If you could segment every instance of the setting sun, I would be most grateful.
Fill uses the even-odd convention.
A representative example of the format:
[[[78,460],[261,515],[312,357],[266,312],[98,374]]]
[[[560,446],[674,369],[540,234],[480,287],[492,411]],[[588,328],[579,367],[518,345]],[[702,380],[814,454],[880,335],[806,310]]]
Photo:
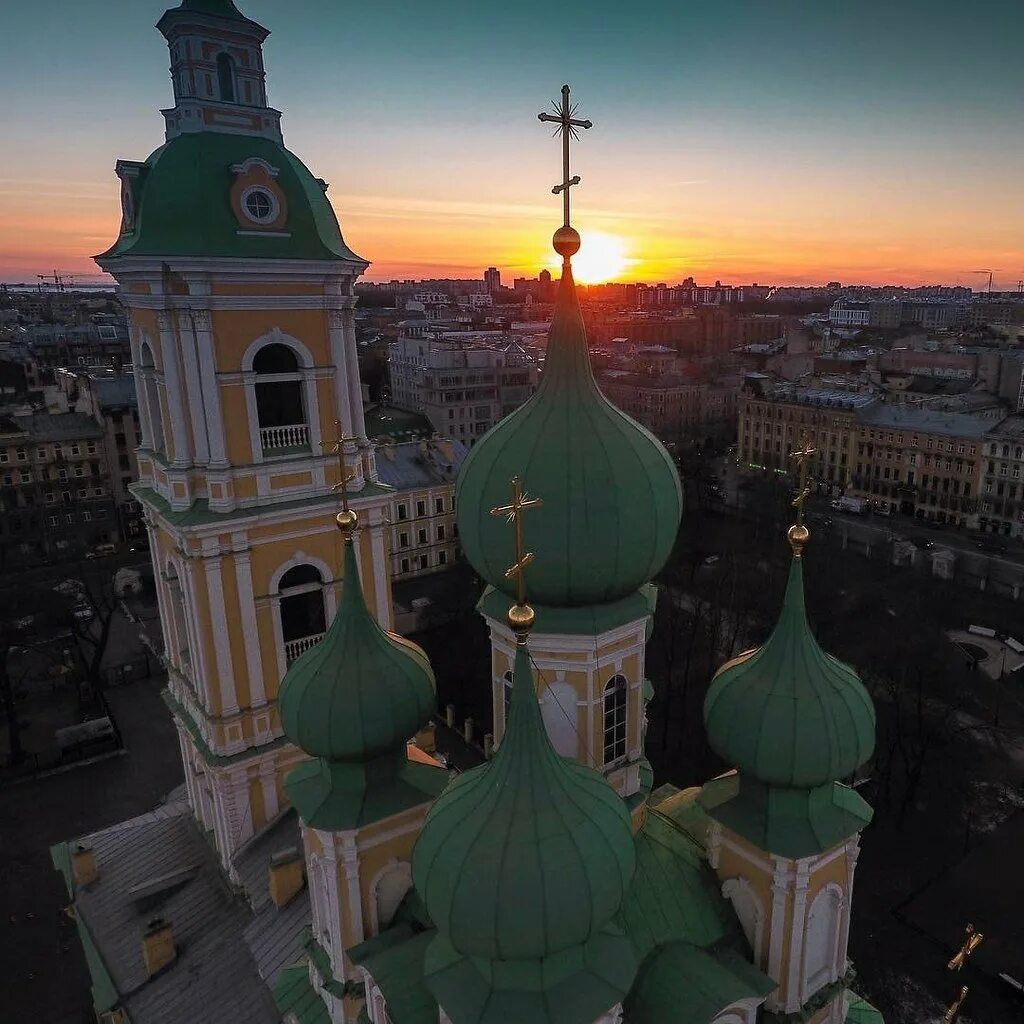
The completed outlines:
[[[633,261],[627,257],[625,242],[622,238],[597,231],[581,231],[581,249],[573,258],[573,273],[577,282],[589,284],[602,283],[619,278]],[[557,269],[561,262],[557,261],[551,269]]]

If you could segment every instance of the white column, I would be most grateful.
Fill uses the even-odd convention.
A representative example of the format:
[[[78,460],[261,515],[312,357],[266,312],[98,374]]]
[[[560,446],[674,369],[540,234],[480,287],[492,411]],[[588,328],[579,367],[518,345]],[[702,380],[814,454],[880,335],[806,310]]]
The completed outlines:
[[[239,709],[234,685],[232,659],[230,645],[230,631],[226,613],[222,574],[222,558],[217,555],[212,557],[204,557],[204,562],[210,611],[211,624],[217,669],[218,683],[221,700],[221,716],[235,714]]]
[[[347,381],[352,423],[352,434],[360,438],[365,438],[365,424],[362,401],[362,393],[358,365],[358,356],[355,331],[354,310],[356,300],[354,296],[346,296],[343,300],[345,304],[342,309],[342,329],[347,368]]]
[[[371,543],[373,562],[374,585],[376,597],[376,614],[379,622],[383,629],[393,629],[390,604],[388,597],[391,583],[389,573],[384,534],[384,525],[380,518],[380,510],[377,510],[377,521],[371,525]]]
[[[210,313],[205,310],[192,310],[192,317],[204,397],[204,408],[206,417],[210,464],[214,468],[226,468],[229,464],[226,452],[226,439],[221,397],[215,355],[215,344]]]
[[[795,882],[793,900],[793,916],[789,956],[786,1001],[785,1012],[795,1012],[802,1004],[803,976],[803,956],[806,927],[807,896],[809,884],[810,858],[795,861]]]
[[[260,768],[260,780],[267,822],[272,821],[279,811],[279,805],[276,781],[276,773],[272,761],[269,766],[265,765]]]
[[[183,400],[183,383],[179,364],[173,314],[168,311],[158,311],[157,316],[160,339],[160,351],[171,430],[171,440],[174,448],[173,465],[180,467],[188,465],[190,457]]]
[[[209,448],[207,434],[204,391],[201,379],[197,354],[195,332],[190,322],[187,329],[180,332],[182,355],[196,463],[206,465],[209,461]]]
[[[841,931],[840,935],[837,962],[837,968],[840,975],[845,974],[848,954],[848,943],[852,912],[854,875],[859,853],[859,833],[851,837],[846,846],[846,857],[847,875],[844,908],[840,925]]]
[[[348,388],[348,359],[344,339],[345,309],[328,309],[327,314],[331,355],[335,367],[334,390],[335,418],[341,422],[345,436],[352,436],[354,432]]]
[[[774,869],[771,887],[772,900],[771,928],[769,937],[767,971],[768,975],[780,985],[782,981],[782,956],[787,899],[789,887],[789,862],[777,856],[774,860]],[[774,994],[769,996],[765,1006],[772,1010],[778,1010],[783,1006],[778,989]]]
[[[362,942],[366,937],[362,913],[361,888],[359,878],[359,859],[354,833],[339,836],[342,867],[347,885],[353,940],[336,950],[340,957],[344,955],[341,949]],[[344,969],[344,964],[335,963],[335,970]]]
[[[245,645],[249,682],[250,706],[254,708],[267,704],[266,690],[261,658],[261,650],[252,579],[250,550],[246,549],[234,551],[236,579],[239,595],[242,628]]]

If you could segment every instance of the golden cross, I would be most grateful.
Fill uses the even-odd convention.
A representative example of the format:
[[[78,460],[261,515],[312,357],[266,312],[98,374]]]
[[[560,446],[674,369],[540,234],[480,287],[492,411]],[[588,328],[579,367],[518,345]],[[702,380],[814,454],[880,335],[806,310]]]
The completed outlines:
[[[954,1024],[958,1020],[961,1009],[969,990],[967,986],[963,986],[958,996],[948,1009],[943,1019],[943,1024]]]
[[[984,939],[984,934],[976,930],[972,923],[968,923],[965,930],[965,939],[960,949],[947,965],[947,969],[958,971],[962,969]]]
[[[593,126],[590,120],[577,119],[573,116],[578,108],[578,104],[570,104],[570,87],[564,84],[561,91],[561,103],[553,103],[553,113],[545,112],[538,114],[538,120],[557,124],[556,133],[562,135],[563,157],[563,178],[562,183],[553,187],[552,193],[556,195],[562,192],[563,198],[564,226],[570,226],[570,188],[581,183],[578,175],[570,177],[570,139],[579,139],[578,129],[589,129]]]
[[[791,505],[797,510],[797,524],[802,526],[804,517],[804,506],[811,490],[808,486],[808,462],[817,452],[809,443],[805,434],[801,440],[801,448],[790,456],[797,460],[799,471],[799,490]]]
[[[335,421],[335,425],[338,435],[336,442],[330,450],[331,454],[337,454],[340,470],[340,482],[331,488],[335,491],[341,490],[342,508],[345,513],[349,512],[348,497],[348,486],[357,476],[356,469],[347,467],[345,445],[358,439],[354,436],[345,436],[343,430],[343,426],[340,421]]]
[[[510,579],[515,578],[517,582],[517,603],[521,606],[525,604],[526,599],[524,570],[534,559],[533,553],[524,551],[522,531],[522,514],[524,510],[543,506],[543,498],[527,498],[519,476],[512,478],[512,502],[508,505],[491,509],[491,515],[496,516],[503,515],[514,527],[515,562],[505,573],[505,578]]]

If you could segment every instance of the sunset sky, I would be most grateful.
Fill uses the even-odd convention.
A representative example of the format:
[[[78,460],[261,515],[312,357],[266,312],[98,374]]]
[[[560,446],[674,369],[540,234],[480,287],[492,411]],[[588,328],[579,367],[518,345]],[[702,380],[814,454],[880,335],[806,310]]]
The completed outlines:
[[[560,177],[558,145],[536,118],[566,81],[595,127],[576,148],[575,226],[619,239],[627,261],[621,279],[676,282],[691,274],[706,283],[939,282],[979,285],[978,268],[996,268],[995,287],[1012,288],[1024,274],[1024,4],[991,0],[805,0],[625,3],[517,0],[502,5],[461,0],[291,0],[237,0],[240,10],[272,30],[265,47],[270,103],[282,110],[286,144],[330,185],[347,243],[373,263],[367,278],[473,276],[496,264],[507,280],[550,265],[550,234],[560,221],[560,205],[549,189]],[[165,7],[147,0],[52,0],[45,6],[12,4],[0,23],[3,164],[0,168],[0,280],[23,281],[53,269],[95,275],[90,256],[111,244],[119,224],[116,158],[143,159],[164,140],[160,108],[171,104],[166,43],[153,26]]]

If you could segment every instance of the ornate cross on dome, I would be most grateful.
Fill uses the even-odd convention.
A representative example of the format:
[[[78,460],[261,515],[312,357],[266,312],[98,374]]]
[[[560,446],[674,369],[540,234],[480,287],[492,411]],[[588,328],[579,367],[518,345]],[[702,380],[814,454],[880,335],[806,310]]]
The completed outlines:
[[[969,988],[963,985],[957,997],[949,1007],[943,1019],[943,1024],[954,1024],[959,1018],[961,1010],[969,992]]]
[[[808,442],[805,434],[801,441],[801,448],[790,456],[797,460],[799,472],[799,490],[792,503],[793,507],[797,509],[797,525],[803,525],[805,503],[810,494],[810,490],[808,486],[808,475],[809,461],[817,452]]]
[[[562,135],[563,161],[563,178],[562,183],[551,188],[554,195],[562,193],[563,197],[564,227],[570,227],[570,188],[581,183],[578,175],[570,177],[570,139],[579,139],[579,129],[589,129],[593,126],[590,120],[577,119],[573,116],[578,108],[578,104],[570,104],[570,87],[564,84],[561,90],[561,102],[554,104],[553,113],[544,112],[537,115],[540,121],[558,124],[555,133]]]
[[[517,604],[521,607],[525,606],[526,600],[524,570],[534,559],[533,553],[524,551],[522,528],[522,515],[525,510],[543,506],[543,498],[527,498],[519,476],[512,478],[512,502],[508,505],[491,509],[491,516],[504,516],[514,527],[515,563],[504,573],[507,579],[517,579]]]
[[[341,492],[342,512],[338,514],[337,519],[338,526],[344,531],[349,539],[357,521],[357,514],[349,508],[348,497],[348,486],[357,476],[356,469],[347,467],[345,445],[358,439],[353,436],[346,436],[341,421],[334,421],[339,436],[330,451],[338,457],[340,472],[340,482],[333,486],[332,490]]]

